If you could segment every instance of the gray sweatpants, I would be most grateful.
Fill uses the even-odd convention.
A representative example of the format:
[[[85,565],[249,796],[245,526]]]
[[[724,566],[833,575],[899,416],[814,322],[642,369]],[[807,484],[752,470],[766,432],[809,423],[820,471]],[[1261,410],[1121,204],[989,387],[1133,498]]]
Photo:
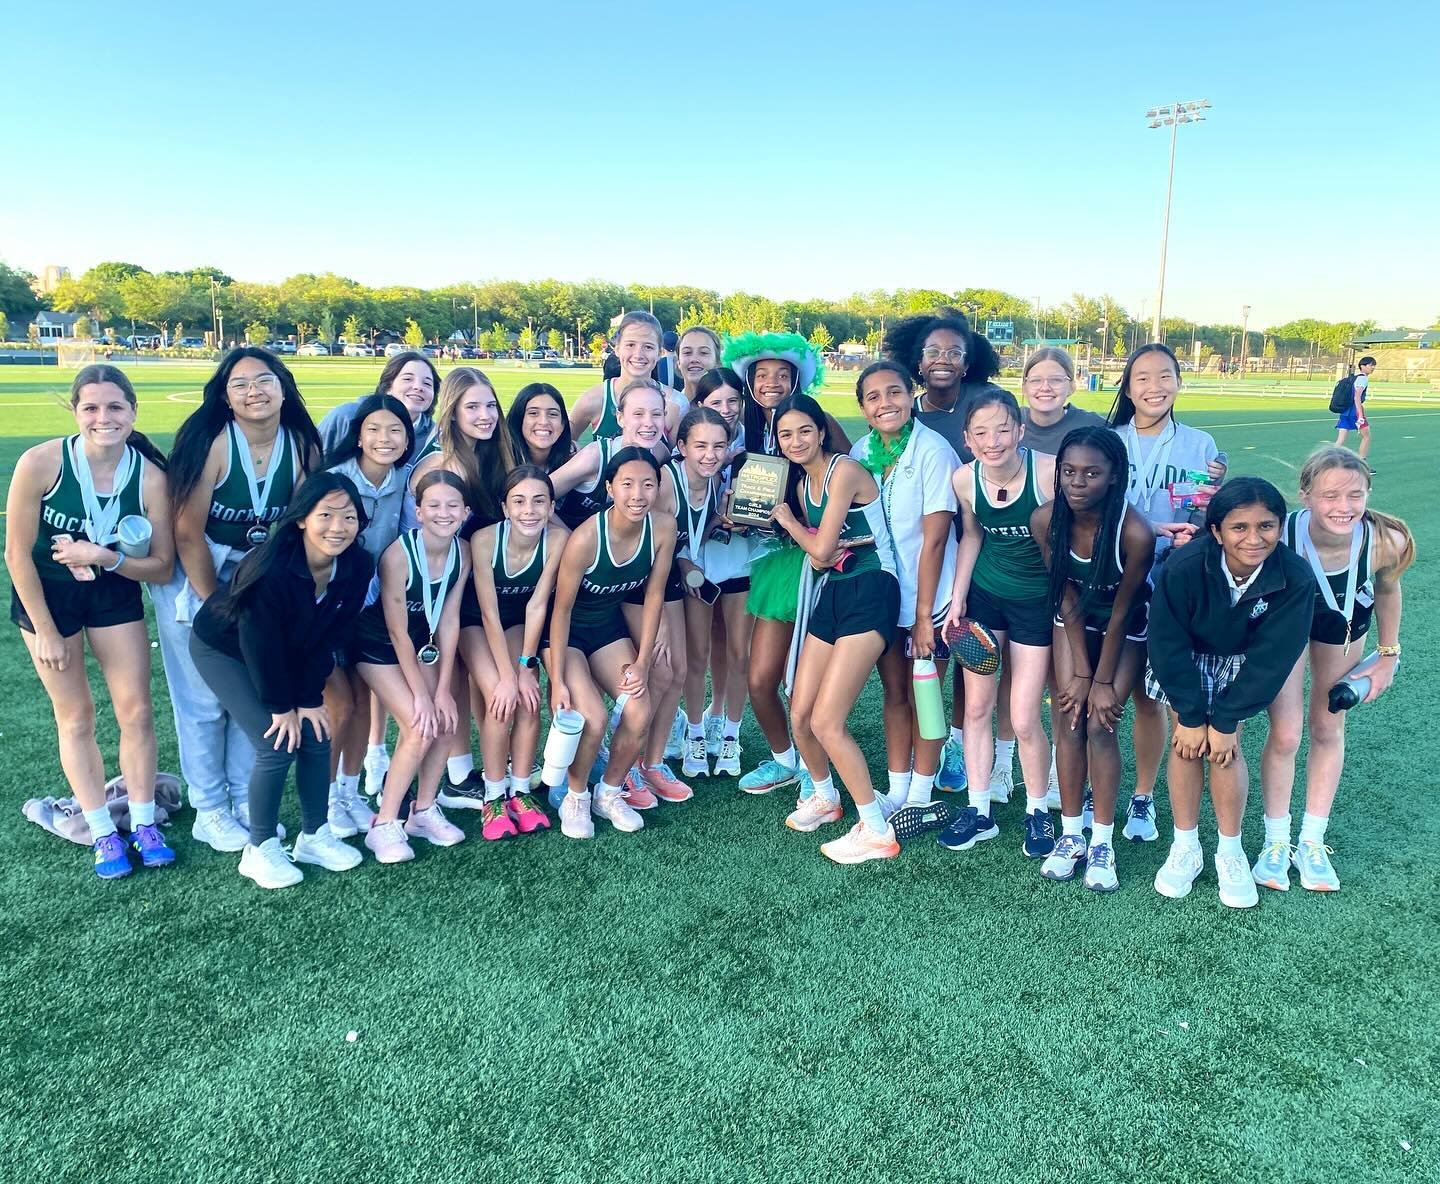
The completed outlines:
[[[298,750],[293,753],[273,748],[273,739],[263,735],[272,725],[272,714],[261,702],[244,663],[212,648],[192,631],[189,650],[196,668],[232,720],[239,724],[256,751],[249,783],[250,843],[258,846],[276,835],[280,803],[290,766],[294,764],[304,832],[313,835],[327,819],[330,742],[317,736],[309,724],[304,725]]]

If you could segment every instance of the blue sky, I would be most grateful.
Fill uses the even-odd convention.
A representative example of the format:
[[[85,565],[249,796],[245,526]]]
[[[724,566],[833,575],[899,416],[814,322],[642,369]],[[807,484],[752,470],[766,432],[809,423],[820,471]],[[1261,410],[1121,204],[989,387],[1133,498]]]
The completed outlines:
[[[371,284],[549,277],[699,285],[796,299],[877,288],[990,286],[1051,303],[1075,291],[1112,293],[1134,313],[1153,308],[1169,132],[1147,129],[1142,113],[1159,102],[1209,98],[1208,122],[1180,129],[1165,311],[1206,321],[1235,321],[1244,302],[1259,326],[1305,315],[1427,325],[1440,314],[1434,22],[1422,6],[1167,4],[977,6],[957,3],[654,5],[633,0],[606,10],[597,5],[292,5],[198,6],[157,20],[90,3],[64,5],[64,21],[9,25],[0,96],[10,129],[0,170],[0,259],[30,269],[122,258],[156,269],[213,263],[239,278],[272,281],[299,271],[335,271]],[[57,136],[35,159],[22,147],[39,111],[78,133],[93,114],[95,133]]]

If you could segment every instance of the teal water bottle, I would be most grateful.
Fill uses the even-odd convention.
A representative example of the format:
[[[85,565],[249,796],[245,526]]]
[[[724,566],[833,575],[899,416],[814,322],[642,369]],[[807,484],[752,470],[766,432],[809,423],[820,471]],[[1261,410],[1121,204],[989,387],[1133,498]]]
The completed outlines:
[[[943,740],[948,734],[948,726],[944,716],[941,686],[935,662],[929,659],[914,659],[912,681],[916,715],[919,733],[923,740]]]

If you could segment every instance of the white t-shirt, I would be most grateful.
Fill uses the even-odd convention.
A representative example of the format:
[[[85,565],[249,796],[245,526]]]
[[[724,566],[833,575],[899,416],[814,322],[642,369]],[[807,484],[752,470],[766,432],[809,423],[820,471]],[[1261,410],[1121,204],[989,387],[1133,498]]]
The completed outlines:
[[[1170,424],[1157,436],[1140,436],[1131,423],[1116,429],[1126,447],[1130,463],[1127,495],[1131,503],[1152,525],[1186,521],[1190,512],[1171,507],[1168,487],[1174,483],[1187,480],[1187,471],[1201,471],[1220,454],[1213,438],[1207,433],[1171,419]],[[1171,546],[1167,538],[1156,536],[1157,554]]]
[[[899,626],[909,629],[915,622],[919,554],[923,540],[923,519],[926,514],[958,510],[952,480],[959,462],[953,449],[945,438],[917,420],[906,448],[882,486],[881,499],[895,552],[895,565],[901,593]],[[953,530],[947,533],[937,589],[933,598],[933,614],[938,621],[948,611],[956,557],[956,543]],[[868,450],[868,435],[852,446],[851,457],[862,462]]]

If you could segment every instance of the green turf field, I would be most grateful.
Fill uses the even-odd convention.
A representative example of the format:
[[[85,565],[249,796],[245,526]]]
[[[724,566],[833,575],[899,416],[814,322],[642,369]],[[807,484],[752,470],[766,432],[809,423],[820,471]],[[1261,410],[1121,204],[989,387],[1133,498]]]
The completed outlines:
[[[1108,899],[1044,880],[1019,851],[1020,804],[997,808],[1002,839],[961,855],[919,839],[896,861],[841,870],[781,825],[789,797],[747,798],[722,781],[701,782],[695,801],[649,813],[643,833],[574,844],[553,833],[487,845],[469,816],[470,843],[393,868],[367,863],[344,877],[310,869],[300,889],[265,894],[235,874],[236,860],[190,843],[188,812],[173,833],[181,865],[104,885],[89,872],[87,854],[24,823],[22,799],[63,792],[48,707],[14,628],[0,629],[0,828],[4,950],[0,1028],[0,1181],[34,1181],[609,1180],[763,1180],[1432,1181],[1440,1177],[1440,890],[1436,778],[1437,517],[1423,506],[1433,485],[1435,410],[1378,394],[1372,401],[1377,506],[1410,518],[1422,559],[1406,578],[1405,665],[1393,692],[1351,719],[1350,761],[1329,834],[1345,890],[1336,896],[1264,893],[1258,910],[1222,909],[1208,869],[1187,901],[1164,901],[1149,887],[1169,837],[1162,793],[1162,843],[1118,850],[1122,891]],[[1308,398],[1182,393],[1181,418],[1213,432],[1237,473],[1259,473],[1292,495],[1299,461],[1331,432],[1327,382]],[[58,371],[0,368],[0,473],[27,444],[68,430]],[[143,428],[164,444],[204,382],[205,367],[135,366]],[[373,385],[379,363],[300,363],[295,370],[316,413]],[[503,400],[537,377],[577,394],[596,373],[493,370]],[[873,682],[851,723],[883,779],[878,690]],[[159,663],[153,677],[163,769],[178,767]],[[1252,856],[1261,837],[1258,784],[1245,825]],[[833,383],[830,409],[854,416],[844,382]],[[1245,737],[1253,771],[1265,725],[1257,720]],[[113,763],[115,731],[101,712],[101,746]],[[747,723],[747,768],[764,744]]]

